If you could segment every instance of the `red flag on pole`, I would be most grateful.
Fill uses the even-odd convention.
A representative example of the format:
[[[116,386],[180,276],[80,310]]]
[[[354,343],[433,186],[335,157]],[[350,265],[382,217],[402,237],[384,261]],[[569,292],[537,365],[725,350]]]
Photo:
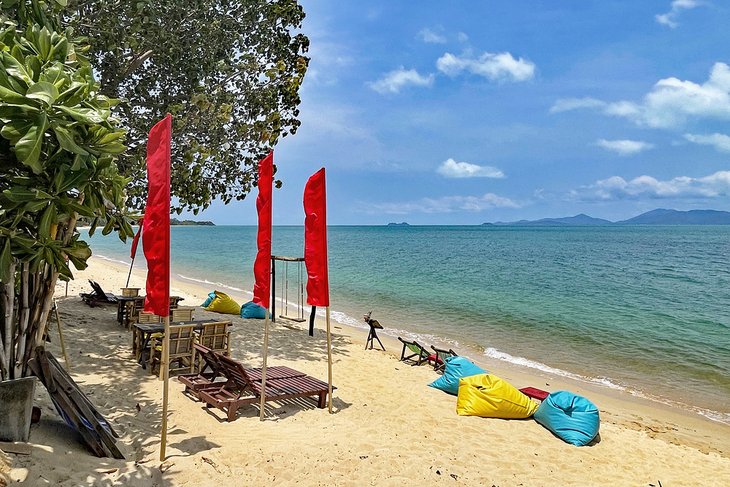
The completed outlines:
[[[326,197],[325,169],[323,168],[310,177],[305,187],[303,200],[305,215],[305,234],[304,257],[307,270],[307,303],[314,306],[329,307],[328,266],[327,258]]]
[[[133,261],[135,259],[138,245],[141,236],[143,225],[143,221],[145,221],[141,218],[139,222],[139,227],[137,232],[133,238],[132,244],[131,245],[130,257]]]
[[[170,242],[170,167],[171,133],[171,115],[169,114],[150,130],[147,151],[148,195],[143,224],[143,248],[148,267],[144,310],[159,316],[169,316]]]
[[[259,162],[258,196],[256,203],[258,215],[258,231],[257,240],[258,252],[254,264],[254,273],[255,281],[253,293],[253,302],[268,309],[270,301],[271,257],[272,211],[273,160],[273,150]]]

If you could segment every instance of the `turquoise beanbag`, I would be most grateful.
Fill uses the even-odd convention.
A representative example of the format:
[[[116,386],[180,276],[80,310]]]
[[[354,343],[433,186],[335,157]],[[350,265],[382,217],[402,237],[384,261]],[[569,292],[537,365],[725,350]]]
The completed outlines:
[[[534,415],[535,420],[560,438],[568,443],[578,446],[584,446],[591,442],[598,434],[600,421],[598,408],[587,398],[565,391],[558,391],[550,394],[540,405]]]
[[[465,377],[488,373],[488,372],[477,366],[465,357],[457,356],[445,358],[445,368],[442,376],[432,382],[429,386],[436,388],[453,395],[458,395],[459,385],[459,379]]]
[[[210,305],[212,301],[216,296],[215,291],[212,291],[212,292],[208,294],[208,297],[201,305],[202,308],[206,308]]]
[[[247,318],[264,319],[266,316],[266,308],[250,301],[242,305],[240,315],[243,318]]]

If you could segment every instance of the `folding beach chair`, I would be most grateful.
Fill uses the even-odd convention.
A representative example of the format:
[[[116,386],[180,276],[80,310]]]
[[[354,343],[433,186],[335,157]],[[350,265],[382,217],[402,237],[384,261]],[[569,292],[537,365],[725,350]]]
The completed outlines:
[[[431,347],[434,353],[428,356],[428,362],[432,364],[435,371],[443,371],[445,368],[445,362],[446,358],[454,356],[458,356],[458,354],[451,349],[441,349],[436,347],[432,345]]]
[[[403,347],[400,359],[401,361],[415,365],[420,365],[426,362],[430,354],[427,349],[415,341],[407,341],[398,336],[398,340],[403,343]],[[411,351],[410,355],[406,355],[406,350]]]

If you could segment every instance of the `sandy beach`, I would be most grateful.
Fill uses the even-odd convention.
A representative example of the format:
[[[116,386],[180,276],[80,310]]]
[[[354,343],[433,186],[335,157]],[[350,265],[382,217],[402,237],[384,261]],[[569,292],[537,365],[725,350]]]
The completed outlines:
[[[421,484],[522,486],[561,486],[572,485],[649,486],[730,485],[730,427],[695,415],[592,385],[577,383],[496,362],[479,364],[518,387],[533,386],[551,391],[567,389],[590,398],[601,410],[600,441],[589,447],[576,447],[562,442],[533,420],[506,420],[456,416],[456,398],[426,385],[438,376],[429,366],[414,367],[397,361],[401,350],[398,341],[384,340],[388,352],[363,349],[366,332],[333,322],[334,372],[334,415],[310,402],[267,403],[266,420],[260,423],[258,406],[242,408],[236,421],[228,423],[218,410],[208,410],[182,393],[183,387],[174,377],[170,383],[167,460],[159,462],[162,383],[137,364],[131,352],[131,334],[115,321],[116,306],[88,308],[77,295],[88,290],[87,278],[98,280],[106,291],[119,293],[127,272],[126,267],[93,257],[87,270],[79,272],[67,288],[60,282],[56,290],[72,377],[121,435],[119,445],[128,460],[99,459],[91,455],[56,413],[44,388],[38,383],[36,404],[42,406],[42,421],[32,427],[30,456],[0,453],[0,485],[113,486],[319,485],[406,485]],[[303,325],[279,320],[271,329],[269,365],[287,365],[324,380],[327,376],[326,344],[323,321],[318,316],[315,337],[308,337]],[[232,356],[250,367],[260,367],[263,321],[224,316],[233,320]],[[185,297],[184,305],[198,305],[210,290],[186,283],[173,282],[173,293]],[[62,357],[55,326],[47,349]],[[144,287],[144,273],[134,272],[130,285]],[[195,318],[220,317],[197,308]],[[232,296],[240,302],[249,298]]]

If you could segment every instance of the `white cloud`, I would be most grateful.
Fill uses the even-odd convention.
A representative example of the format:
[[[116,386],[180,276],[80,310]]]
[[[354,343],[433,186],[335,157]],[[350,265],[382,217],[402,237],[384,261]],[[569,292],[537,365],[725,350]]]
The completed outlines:
[[[593,184],[570,192],[569,199],[575,199],[587,201],[605,201],[629,199],[699,198],[706,199],[721,197],[726,197],[730,195],[730,171],[719,171],[708,176],[697,178],[681,176],[668,180],[662,181],[647,175],[640,176],[628,181],[619,176],[613,176],[609,178],[597,181]]]
[[[460,211],[480,212],[496,208],[518,208],[522,206],[508,198],[499,196],[493,193],[487,193],[480,196],[447,196],[439,198],[423,198],[412,202],[383,203],[372,205],[366,210],[370,213],[381,213],[403,215],[414,213],[424,213],[428,214],[443,213],[449,213]]]
[[[730,152],[730,136],[718,133],[703,135],[691,134],[685,134],[684,138],[689,141],[698,144],[713,146],[716,150],[723,152]]]
[[[585,108],[589,109],[596,108],[604,108],[607,104],[606,102],[593,98],[585,97],[583,98],[578,98],[558,99],[550,109],[550,113],[556,113]]]
[[[615,152],[622,156],[632,155],[649,149],[654,148],[653,144],[641,141],[627,140],[626,139],[614,140],[599,139],[596,143],[598,146],[607,150]]]
[[[516,59],[508,52],[495,54],[486,52],[476,58],[465,55],[460,57],[447,52],[437,60],[436,66],[438,70],[447,75],[453,77],[465,71],[484,77],[493,81],[511,81],[515,82],[526,81],[534,77],[535,69],[535,64],[522,58]]]
[[[701,2],[696,0],[674,0],[671,4],[669,12],[662,14],[657,14],[654,19],[659,23],[667,26],[671,28],[676,28],[679,24],[676,19],[682,11],[693,9],[701,5]]]
[[[573,99],[558,99],[550,109],[552,113],[584,108],[596,109],[607,115],[627,118],[640,125],[658,128],[672,128],[681,126],[691,119],[708,118],[730,120],[730,68],[726,63],[718,62],[712,66],[708,80],[701,84],[672,77],[659,80],[641,102],[623,101],[609,103],[591,98]]]
[[[428,28],[424,28],[417,33],[417,38],[426,43],[437,44],[443,44],[447,42],[446,36],[440,34],[433,31]]]
[[[467,34],[463,32],[459,32],[457,35],[457,40],[462,43],[463,43],[467,42],[469,38]]]
[[[433,83],[434,75],[432,74],[425,76],[420,75],[415,69],[406,70],[403,66],[388,73],[382,78],[368,85],[375,91],[382,94],[393,93],[398,93],[403,87],[410,86],[429,86]]]
[[[482,166],[465,162],[458,162],[451,158],[449,158],[438,167],[437,172],[443,176],[449,178],[472,178],[476,177],[499,178],[503,178],[504,176],[503,172],[497,168],[490,166]]]

